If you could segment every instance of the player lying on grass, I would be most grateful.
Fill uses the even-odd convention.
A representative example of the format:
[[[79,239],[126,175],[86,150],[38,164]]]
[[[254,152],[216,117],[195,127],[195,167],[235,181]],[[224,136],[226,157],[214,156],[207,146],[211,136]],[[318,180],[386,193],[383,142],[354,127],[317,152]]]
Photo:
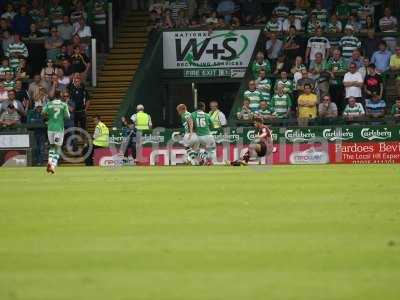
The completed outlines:
[[[196,111],[192,113],[192,117],[195,131],[197,135],[199,144],[199,150],[198,157],[200,165],[210,165],[213,163],[213,159],[215,155],[216,144],[214,138],[210,132],[210,127],[212,126],[212,122],[210,117],[205,111],[206,106],[204,102],[199,102]]]
[[[186,152],[186,160],[189,164],[193,165],[197,165],[198,147],[199,143],[197,135],[194,131],[193,119],[191,113],[187,111],[187,108],[185,104],[179,104],[176,109],[178,113],[181,118],[182,125],[184,129],[184,135],[182,143],[184,145]]]
[[[53,174],[58,163],[59,157],[61,152],[61,148],[63,144],[64,134],[64,119],[70,118],[70,116],[67,104],[60,100],[60,92],[56,91],[53,99],[45,105],[42,114],[48,117],[48,138],[50,146],[49,148],[48,157],[47,172]]]
[[[273,143],[271,131],[267,126],[263,124],[262,118],[258,117],[254,119],[254,125],[257,131],[257,135],[255,139],[255,143],[251,144],[246,152],[240,160],[232,161],[230,164],[234,166],[247,165],[250,160],[254,158],[260,158],[265,156],[269,156],[273,151]]]

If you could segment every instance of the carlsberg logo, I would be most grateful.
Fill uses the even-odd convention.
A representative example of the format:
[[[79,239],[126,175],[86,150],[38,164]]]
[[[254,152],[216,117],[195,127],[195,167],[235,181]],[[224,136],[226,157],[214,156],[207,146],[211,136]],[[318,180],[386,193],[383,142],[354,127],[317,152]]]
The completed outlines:
[[[388,128],[379,129],[363,128],[361,131],[361,136],[366,139],[369,140],[373,140],[377,139],[380,140],[384,140],[388,139],[392,137],[392,132],[387,129]]]
[[[292,130],[290,129],[285,131],[285,138],[290,141],[294,142],[301,141],[308,141],[312,139],[316,138],[316,134],[312,132],[311,131],[311,130],[304,131],[300,129]]]
[[[251,141],[255,139],[256,138],[256,134],[254,130],[249,130],[247,133],[247,139]],[[272,129],[271,132],[271,133],[273,141],[277,141],[278,139],[278,134],[274,133]]]
[[[352,131],[349,131],[349,129],[347,129],[344,131],[340,130],[336,131],[335,129],[324,129],[323,132],[323,137],[328,140],[330,141],[341,140],[348,140],[353,139],[354,135]]]

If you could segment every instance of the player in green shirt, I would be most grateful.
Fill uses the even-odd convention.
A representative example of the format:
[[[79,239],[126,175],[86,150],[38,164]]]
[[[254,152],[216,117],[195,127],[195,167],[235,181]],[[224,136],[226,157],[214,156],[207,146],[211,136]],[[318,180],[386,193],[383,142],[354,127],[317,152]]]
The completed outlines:
[[[55,95],[53,100],[46,104],[42,112],[43,115],[47,116],[48,120],[48,137],[50,145],[48,161],[47,168],[47,172],[53,174],[57,165],[59,158],[63,142],[64,134],[64,119],[70,118],[69,110],[67,104],[60,100],[60,92],[56,91]]]
[[[206,106],[204,102],[199,102],[198,106],[196,111],[192,113],[192,115],[195,131],[198,137],[200,149],[199,154],[200,163],[204,165],[205,164],[209,165],[213,162],[215,155],[215,151],[216,147],[215,140],[213,136],[210,132],[210,128],[212,127],[212,122],[210,117],[205,111]]]
[[[177,111],[180,116],[183,128],[184,128],[184,135],[182,143],[184,145],[186,152],[186,161],[192,165],[197,165],[198,147],[198,138],[194,130],[194,126],[193,119],[191,113],[187,111],[187,108],[185,104],[179,104],[177,107]]]

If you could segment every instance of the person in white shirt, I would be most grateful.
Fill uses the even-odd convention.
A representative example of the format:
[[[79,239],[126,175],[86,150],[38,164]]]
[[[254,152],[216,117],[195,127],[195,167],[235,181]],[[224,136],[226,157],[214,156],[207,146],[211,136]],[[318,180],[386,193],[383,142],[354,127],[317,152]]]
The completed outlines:
[[[361,73],[357,72],[357,67],[355,63],[350,63],[349,68],[349,72],[348,72],[344,75],[343,84],[345,87],[346,92],[346,96],[344,97],[348,98],[352,97],[360,99],[362,96],[363,79]]]
[[[289,32],[291,26],[294,26],[298,32],[299,31],[302,29],[302,25],[300,19],[296,18],[293,14],[291,14],[283,21],[282,26],[282,30],[285,32]]]
[[[381,31],[381,32],[388,33],[386,32],[391,32],[395,33],[397,30],[398,22],[396,17],[392,16],[390,8],[385,8],[384,13],[384,17],[382,17],[379,21],[379,27]],[[396,37],[385,36],[383,39],[386,43],[389,49],[392,53],[395,53],[395,49],[396,47],[397,41]]]
[[[306,53],[305,55],[305,59],[306,65],[310,61],[316,60],[315,59],[315,57],[316,53],[320,52],[322,54],[323,58],[328,57],[328,53],[330,48],[331,48],[330,43],[328,39],[322,36],[323,30],[319,26],[316,30],[316,35],[312,37],[310,37],[307,43]]]
[[[74,35],[77,34],[78,34],[80,38],[90,38],[92,35],[90,26],[86,25],[85,20],[86,19],[82,18],[76,23],[74,23]]]

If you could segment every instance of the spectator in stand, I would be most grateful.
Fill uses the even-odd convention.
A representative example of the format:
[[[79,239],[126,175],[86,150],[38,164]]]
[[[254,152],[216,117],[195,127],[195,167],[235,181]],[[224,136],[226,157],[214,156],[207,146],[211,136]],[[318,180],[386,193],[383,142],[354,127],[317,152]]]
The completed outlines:
[[[218,14],[222,16],[224,16],[224,21],[228,24],[231,20],[233,13],[234,15],[235,9],[235,3],[231,0],[221,0],[218,4],[216,9]],[[187,9],[187,5],[184,5],[186,6],[182,9]]]
[[[286,92],[285,93],[285,88],[284,84],[279,83],[276,87],[276,91],[271,101],[271,109],[274,113],[277,118],[282,119],[286,119],[290,117],[290,110],[292,106],[292,103],[290,95]]]
[[[392,106],[391,111],[391,115],[396,118],[400,118],[400,98],[397,98],[395,103]]]
[[[37,95],[39,92],[40,87],[42,87],[46,90],[50,88],[49,84],[41,78],[40,74],[35,74],[33,77],[33,82],[30,83],[28,89],[28,94],[30,99],[33,99],[35,95]]]
[[[305,57],[305,61],[307,65],[311,61],[315,60],[315,56],[318,52],[322,54],[322,58],[328,57],[328,53],[330,48],[331,47],[328,39],[322,36],[323,32],[321,28],[317,28],[316,33],[316,35],[308,39],[307,46]]]
[[[328,23],[327,22],[326,31],[328,33],[334,33],[339,34],[342,32],[343,28],[342,22],[339,20],[336,14],[332,14]]]
[[[251,108],[250,107],[250,100],[246,98],[243,101],[243,105],[238,111],[236,115],[237,119],[240,120],[249,121],[253,119],[254,115]]]
[[[0,81],[0,108],[1,110],[2,104],[4,101],[8,100],[8,92],[4,87],[4,85],[3,81]]]
[[[260,2],[261,1],[255,0],[257,1],[251,0],[243,0],[241,3],[241,10],[240,10],[244,24],[248,24],[250,25],[262,22],[265,23],[265,17],[259,14],[262,10],[262,8]]]
[[[32,40],[41,39],[43,36],[43,34],[39,31],[36,23],[32,23],[30,26],[30,31],[28,37],[28,39]]]
[[[7,91],[14,90],[16,85],[14,78],[14,76],[12,72],[6,72],[5,79],[3,82],[4,86],[4,87]]]
[[[279,21],[277,15],[274,13],[273,12],[270,19],[266,24],[264,30],[265,32],[269,32],[280,33],[282,30],[282,22]]]
[[[13,104],[9,104],[7,107],[7,110],[1,113],[0,118],[0,125],[4,127],[12,127],[17,125],[20,124],[21,120],[21,118],[19,114],[17,112]]]
[[[24,107],[30,107],[30,98],[27,92],[23,87],[22,81],[17,79],[15,89],[16,99],[22,103]]]
[[[34,94],[32,99],[33,101],[34,106],[40,105],[38,106],[44,106],[48,103],[49,99],[48,94],[48,90],[45,88],[39,85],[38,92]]]
[[[38,1],[40,0],[32,0],[31,7],[30,5],[29,11],[28,13],[31,18],[33,23],[36,23],[40,21],[40,9],[41,3]]]
[[[285,2],[287,1],[283,0],[279,0],[278,5],[274,8],[273,12],[277,17],[280,23],[284,23],[282,22],[288,17],[290,10],[286,5]]]
[[[372,62],[371,64],[368,65],[368,72],[364,80],[364,91],[366,98],[370,98],[374,95],[378,95],[381,99],[383,96],[383,82],[380,75],[378,74],[377,74],[375,66]]]
[[[2,60],[2,64],[0,66],[0,81],[3,81],[5,78],[6,73],[11,71],[11,69],[9,65],[9,60],[6,58]]]
[[[57,67],[51,59],[47,59],[45,67],[41,70],[41,79],[45,81],[50,85],[52,81],[52,76],[56,74],[57,74]]]
[[[27,10],[27,6],[23,5],[21,5],[19,14],[15,15],[12,22],[12,27],[15,32],[24,37],[28,36],[30,31],[30,25],[32,24],[32,20],[30,16],[28,15]]]
[[[345,61],[341,55],[341,51],[338,49],[333,50],[333,56],[329,58],[326,62],[324,66],[324,71],[328,71],[331,77],[330,86],[330,90],[331,100],[338,105],[341,110],[344,108],[345,103],[343,103],[343,77],[347,69],[347,65]]]
[[[37,22],[38,31],[42,33],[43,36],[48,36],[49,32],[50,22],[50,18],[48,17],[46,9],[42,7],[40,10],[40,14],[39,19]]]
[[[323,119],[332,119],[337,117],[338,115],[338,109],[335,103],[331,101],[331,97],[329,95],[325,95],[322,99],[322,103],[319,104],[318,111],[319,117]]]
[[[256,111],[254,115],[263,119],[264,122],[267,122],[276,118],[274,112],[273,108],[271,107],[270,106],[268,102],[264,100],[261,100],[260,103],[258,110]]]
[[[33,149],[33,161],[34,165],[39,166],[43,165],[45,154],[46,132],[45,126],[45,122],[44,118],[42,114],[42,106],[38,105],[28,111],[27,116],[27,125],[36,125],[32,128],[34,135],[33,144],[34,142]]]
[[[338,2],[338,4],[336,7],[336,14],[340,20],[344,23],[346,23],[351,13],[351,9],[346,0],[340,0],[336,2]]]
[[[349,62],[348,60],[348,65],[351,65],[349,64],[354,63],[356,65],[356,69],[358,70],[363,67],[364,67],[364,59],[361,55],[360,51],[357,49],[352,52]]]
[[[372,118],[381,118],[385,116],[386,108],[386,103],[379,94],[377,94],[373,93],[371,98],[365,100],[365,102],[366,116]]]
[[[301,27],[301,31],[304,31],[307,20],[308,15],[306,10],[303,9],[301,3],[302,5],[301,0],[296,0],[294,9],[292,9],[290,13],[294,15],[296,19],[300,21]]]
[[[318,28],[322,28],[320,29],[324,30],[324,28],[323,24],[321,24],[316,15],[311,15],[309,22],[307,24],[306,33],[308,33],[310,35],[315,35],[317,31]]]
[[[82,18],[85,19],[87,18],[87,13],[85,12],[85,8],[83,2],[78,0],[79,1],[75,1],[75,4],[70,14],[71,22],[75,27],[75,24],[79,23]]]
[[[297,73],[301,73],[302,71],[307,69],[305,65],[303,64],[303,60],[302,56],[297,56],[294,61],[294,63],[290,71],[293,75]]]
[[[5,51],[5,56],[11,59],[12,58],[27,58],[28,56],[28,50],[26,46],[21,40],[20,34],[16,34],[12,37],[14,41],[8,45],[7,49]]]
[[[362,104],[357,102],[356,98],[354,97],[349,97],[348,99],[348,103],[345,108],[343,112],[343,117],[348,121],[352,121],[361,117],[364,117],[365,115],[365,111]]]
[[[345,36],[344,36],[340,39],[339,44],[341,48],[343,57],[345,60],[349,61],[351,58],[353,51],[361,47],[361,43],[359,39],[355,36],[354,35],[354,30],[353,26],[349,25],[346,25],[345,28]]]
[[[92,2],[93,6],[91,10],[93,15],[93,34],[98,44],[98,49],[104,53],[108,51],[108,42],[107,19],[107,0],[96,0]]]
[[[258,79],[257,77],[256,84],[256,88],[261,94],[261,99],[266,101],[269,102],[270,102],[271,98],[271,89],[272,85],[271,80],[266,77],[266,74],[265,69],[260,69]]]
[[[353,29],[353,33],[358,33],[361,29],[361,24],[358,17],[357,13],[352,13],[354,14],[351,14],[348,21],[346,26],[351,26]]]
[[[2,102],[2,109],[3,111],[7,109],[7,108],[10,104],[13,105],[13,106],[18,114],[19,114],[20,118],[22,118],[26,116],[27,108],[27,106],[26,106],[16,99],[16,94],[14,90],[9,90],[8,93],[8,99]]]
[[[377,73],[381,74],[389,70],[390,60],[392,53],[385,48],[387,48],[385,40],[379,43],[379,50],[375,52],[374,53],[371,58],[371,63],[375,64]]]
[[[86,114],[90,104],[89,95],[84,84],[82,83],[81,78],[79,73],[73,75],[73,79],[68,88],[68,91],[71,97],[71,99],[75,105],[75,112],[74,117],[75,127],[79,127],[86,130]]]
[[[72,43],[68,46],[68,52],[70,56],[72,56],[74,52],[74,47],[78,46],[79,48],[81,53],[86,53],[87,45],[81,42],[79,35],[74,35],[72,39]]]
[[[64,9],[60,3],[60,0],[51,0],[51,3],[49,9],[49,16],[51,23],[52,26],[56,27],[62,23],[63,21],[63,17],[65,14],[65,13]]]
[[[91,27],[87,25],[84,18],[81,18],[78,23],[75,23],[74,26],[74,35],[76,34],[82,39],[86,39],[91,38],[92,34],[91,31]]]
[[[79,46],[75,46],[73,50],[74,51],[72,55],[71,56],[71,60],[72,72],[75,73],[79,73],[80,75],[80,79],[82,79],[82,81],[86,81],[87,76],[90,66],[90,61],[86,54],[80,52],[80,48]]]
[[[243,99],[248,99],[250,103],[250,109],[254,112],[258,109],[259,105],[259,103],[262,99],[262,96],[259,90],[258,91],[256,87],[256,83],[254,80],[250,80],[248,84],[248,90],[245,91],[243,97],[245,98]]]
[[[70,59],[63,59],[61,66],[61,69],[63,73],[63,76],[66,76],[72,79],[73,72],[73,68],[71,64]]]
[[[294,29],[300,31],[302,27],[301,24],[300,20],[296,18],[293,14],[291,14],[283,21],[282,26],[282,30],[286,33],[288,33],[289,32],[291,27],[294,27]]]
[[[301,77],[297,79],[296,84],[296,89],[299,94],[304,92],[305,85],[310,85],[313,92],[314,88],[315,90],[315,85],[316,83],[314,79],[310,78],[309,70],[305,69],[301,71]]]
[[[70,22],[69,16],[68,15],[64,15],[66,16],[63,16],[63,22],[59,25],[58,25],[57,29],[59,33],[60,38],[65,42],[68,42],[72,40],[72,38],[74,31],[73,27]]]
[[[0,21],[0,33],[3,34],[5,30],[6,31],[10,31],[12,30],[9,23],[7,19],[1,18]]]
[[[322,53],[318,52],[315,55],[315,60],[311,61],[309,68],[309,72],[312,74],[312,78],[315,80],[317,80],[319,78],[320,74],[323,70],[324,64],[325,63],[322,56]]]
[[[302,56],[305,54],[304,53],[301,48],[302,48],[303,43],[302,39],[298,36],[296,28],[293,26],[291,26],[287,35],[285,35],[284,39],[283,50],[288,60],[292,62],[298,56]]]
[[[360,32],[363,33],[369,33],[367,32],[371,30],[374,31],[376,30],[376,28],[373,17],[371,16],[367,16],[364,24],[363,22],[362,25]]]
[[[363,26],[364,28],[368,21],[367,22],[368,16],[372,21],[373,24],[373,19],[375,12],[375,6],[372,4],[371,4],[370,0],[362,0],[363,3],[358,11],[358,14],[362,28]]]
[[[278,39],[276,34],[275,32],[271,32],[270,34],[269,32],[269,39],[266,43],[266,51],[268,59],[270,60],[272,65],[274,65],[276,60],[277,60],[281,53],[283,49],[283,42],[279,39]]]
[[[175,25],[175,27],[182,28],[186,28],[189,24],[189,20],[187,16],[187,10],[179,10],[177,19]]]
[[[10,23],[16,15],[17,14],[12,3],[8,3],[6,6],[6,10],[1,16],[2,19],[7,19]]]
[[[171,17],[173,22],[176,22],[178,15],[179,10],[188,10],[188,6],[187,1],[181,0],[176,0],[172,2],[171,2],[169,7],[171,12]],[[224,11],[223,8],[227,8],[227,6],[223,5],[221,6],[222,10],[220,14],[222,15],[225,13],[229,13],[228,11]],[[231,2],[234,9],[234,3],[230,1],[224,1],[229,7],[229,2]],[[221,2],[220,2],[218,6],[217,11],[220,6]]]
[[[65,44],[63,44],[60,49],[60,52],[57,58],[56,64],[60,66],[61,65],[63,60],[69,60],[71,58],[69,54],[67,45]]]
[[[317,18],[317,19],[321,25],[321,26],[325,28],[326,25],[328,20],[328,13],[327,9],[323,8],[322,1],[320,0],[316,0],[315,3],[315,7],[311,12],[312,17],[314,14]]]
[[[388,33],[396,33],[397,31],[398,22],[396,17],[392,16],[391,10],[389,8],[385,8],[384,11],[384,17],[382,17],[379,21],[379,27],[381,31],[381,32]],[[393,53],[394,53],[397,43],[397,37],[389,37],[387,36],[382,39],[387,43],[389,50]]]
[[[400,96],[400,46],[397,46],[396,49],[395,54],[391,56],[390,63],[390,69],[395,72],[397,73],[396,76],[396,84],[397,96]]]
[[[299,96],[298,99],[298,113],[299,123],[301,124],[311,119],[313,119],[317,117],[317,106],[318,102],[317,95],[312,92],[312,86],[308,84],[304,84],[304,93]]]
[[[227,121],[224,113],[218,109],[218,102],[213,100],[214,101],[211,101],[209,105],[210,107],[209,115],[212,123],[212,128],[214,129],[218,129],[227,125]]]
[[[47,59],[49,59],[55,61],[60,53],[60,49],[63,44],[63,41],[59,35],[58,31],[56,27],[52,27],[51,30],[51,36],[47,37],[45,41],[45,47],[47,51],[46,54]]]
[[[344,97],[348,98],[353,97],[357,99],[357,100],[361,100],[362,95],[363,79],[361,75],[357,70],[356,64],[354,63],[350,63],[349,68],[349,72],[347,72],[344,76],[343,83],[345,87],[346,96]]]
[[[173,28],[174,27],[174,23],[171,16],[171,10],[167,9],[166,9],[163,16],[162,21],[162,25],[161,25],[163,29]]]
[[[378,37],[376,37],[375,32],[373,29],[369,29],[367,32],[367,36],[363,41],[362,46],[364,53],[365,56],[369,58],[371,58],[373,54],[376,50],[378,50],[381,39]]]

